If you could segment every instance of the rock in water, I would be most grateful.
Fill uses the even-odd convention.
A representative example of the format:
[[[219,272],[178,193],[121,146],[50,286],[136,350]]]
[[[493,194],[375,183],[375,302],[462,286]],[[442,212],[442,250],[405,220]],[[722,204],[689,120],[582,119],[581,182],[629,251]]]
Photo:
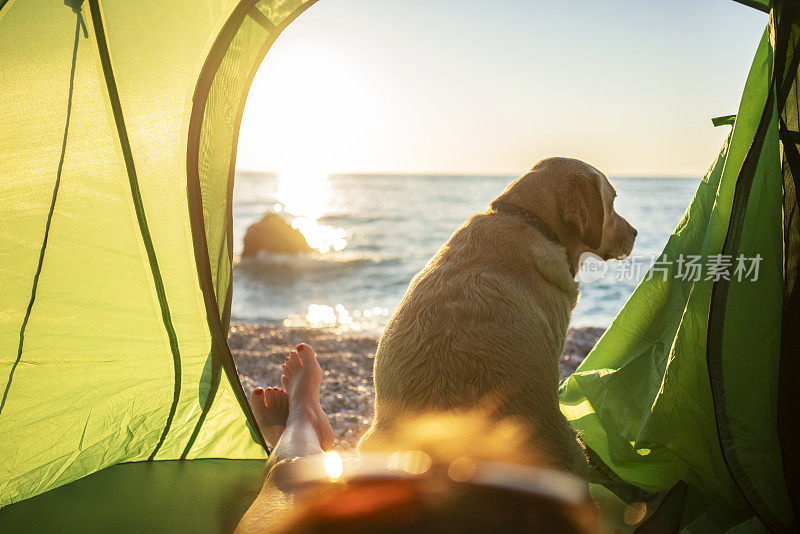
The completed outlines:
[[[311,248],[300,231],[292,227],[286,220],[276,213],[268,213],[259,221],[249,227],[244,237],[242,257],[257,256],[260,251],[269,253],[290,254],[294,255],[311,252]]]

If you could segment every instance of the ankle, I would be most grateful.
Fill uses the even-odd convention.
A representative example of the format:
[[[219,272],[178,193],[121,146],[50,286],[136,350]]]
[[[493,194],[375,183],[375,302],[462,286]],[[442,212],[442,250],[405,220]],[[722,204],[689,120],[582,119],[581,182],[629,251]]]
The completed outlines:
[[[287,425],[291,421],[297,422],[308,421],[312,421],[316,416],[316,411],[315,407],[312,403],[300,402],[290,407],[287,419]]]

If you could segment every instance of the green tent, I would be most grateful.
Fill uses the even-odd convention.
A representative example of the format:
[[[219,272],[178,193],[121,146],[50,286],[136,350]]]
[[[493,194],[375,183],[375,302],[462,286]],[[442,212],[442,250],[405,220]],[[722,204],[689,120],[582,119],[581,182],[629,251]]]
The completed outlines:
[[[216,531],[247,503],[248,482],[260,474],[266,455],[227,346],[232,277],[231,198],[238,131],[247,92],[263,56],[283,29],[313,3],[299,0],[127,1],[0,0],[0,329],[0,507],[0,532],[25,524],[25,530],[112,530]]]
[[[731,132],[658,260],[576,373],[561,384],[562,411],[580,433],[591,456],[594,480],[632,504],[630,518],[649,506],[658,512],[640,528],[681,527],[689,532],[798,530],[800,397],[800,296],[797,281],[800,238],[796,198],[800,176],[798,81],[800,54],[800,2],[788,1],[773,4],[769,24],[755,56],[737,115],[722,121],[734,124]],[[697,274],[689,273],[688,263],[716,266]]]
[[[116,0],[0,0],[0,389],[0,531],[97,531],[214,532],[232,528],[257,490],[265,453],[226,343],[230,313],[232,268],[231,199],[239,124],[250,83],[263,57],[280,32],[315,0],[120,1]],[[799,10],[794,1],[747,0],[743,3],[771,13],[770,24],[757,53],[733,131],[663,254],[761,255],[761,275],[757,282],[650,280],[641,285],[586,362],[562,387],[563,409],[583,437],[592,456],[597,498],[605,500],[606,523],[625,525],[631,505],[650,510],[640,529],[681,526],[689,530],[786,530],[797,518],[797,412],[798,296],[795,292],[799,240],[794,181],[800,174],[796,75],[800,58]]]

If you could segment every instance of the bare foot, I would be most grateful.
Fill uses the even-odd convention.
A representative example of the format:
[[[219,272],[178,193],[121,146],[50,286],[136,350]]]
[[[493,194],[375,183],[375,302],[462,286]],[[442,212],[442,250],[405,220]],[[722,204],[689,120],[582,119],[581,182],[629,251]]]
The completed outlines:
[[[319,398],[322,376],[322,370],[313,350],[309,345],[301,343],[285,362],[281,379],[282,385],[286,388],[289,406],[289,413],[288,417],[290,421],[294,418],[305,418],[310,421],[316,432],[323,450],[328,450],[333,446],[334,436],[330,423],[320,404]]]
[[[258,387],[251,392],[250,399],[250,403],[260,431],[268,445],[273,448],[285,429],[289,410],[289,404],[286,392],[281,389],[273,387],[265,389]]]

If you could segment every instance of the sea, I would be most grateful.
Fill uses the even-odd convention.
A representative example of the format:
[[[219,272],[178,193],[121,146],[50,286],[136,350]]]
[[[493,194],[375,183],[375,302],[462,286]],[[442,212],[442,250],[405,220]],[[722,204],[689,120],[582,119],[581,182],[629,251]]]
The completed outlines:
[[[238,171],[234,189],[234,274],[232,312],[233,320],[280,323],[287,326],[335,328],[341,331],[375,333],[382,329],[405,292],[411,279],[470,215],[486,210],[489,204],[515,177],[503,176],[336,174],[276,174]],[[640,232],[627,266],[616,260],[609,262],[609,272],[599,280],[590,278],[582,284],[580,300],[573,314],[573,326],[608,327],[664,245],[692,198],[701,178],[610,178],[618,192],[615,209]],[[268,212],[277,212],[302,233],[315,252],[302,256],[262,254],[255,258],[240,258],[243,237],[248,227]],[[637,273],[629,264],[639,261]]]

